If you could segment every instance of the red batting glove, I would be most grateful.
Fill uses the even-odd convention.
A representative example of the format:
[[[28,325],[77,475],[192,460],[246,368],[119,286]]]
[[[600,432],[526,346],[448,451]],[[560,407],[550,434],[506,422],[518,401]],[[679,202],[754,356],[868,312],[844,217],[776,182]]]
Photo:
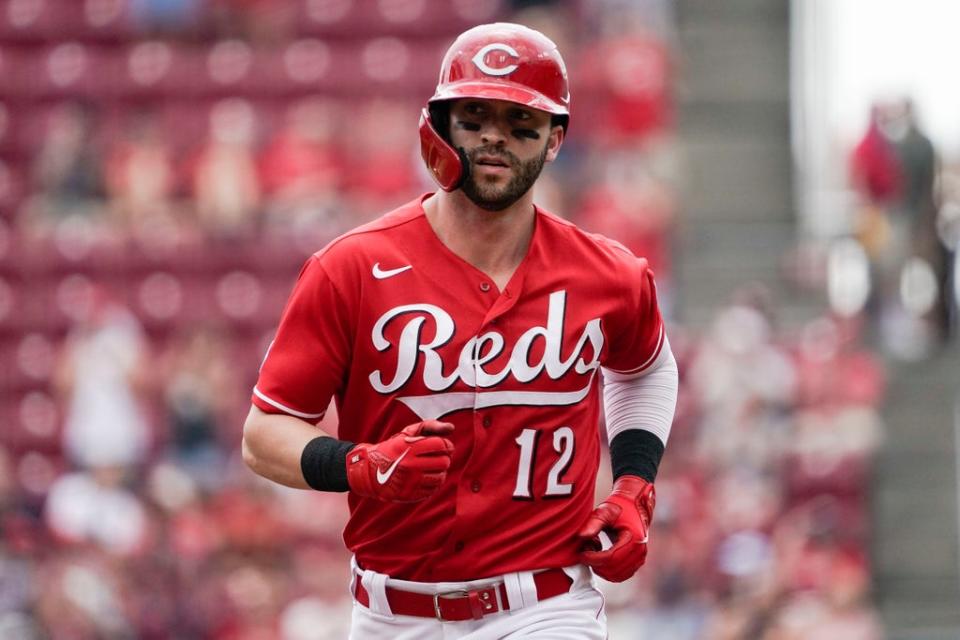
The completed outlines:
[[[414,502],[422,500],[434,493],[445,480],[454,448],[450,440],[441,436],[453,433],[454,424],[429,420],[407,426],[397,434],[377,444],[358,444],[346,454],[347,481],[351,490],[358,495],[394,502]]]
[[[609,497],[594,510],[579,535],[584,541],[585,550],[580,555],[582,561],[593,568],[596,574],[611,582],[622,582],[632,577],[645,562],[649,529],[655,504],[655,493],[653,484],[638,476],[624,475],[617,480]],[[602,550],[597,537],[601,530],[606,531],[613,544],[608,550]]]

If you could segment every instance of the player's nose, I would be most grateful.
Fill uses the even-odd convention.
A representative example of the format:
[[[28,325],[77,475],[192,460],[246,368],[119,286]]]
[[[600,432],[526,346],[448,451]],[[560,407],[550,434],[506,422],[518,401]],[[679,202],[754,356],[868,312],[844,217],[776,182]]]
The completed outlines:
[[[508,123],[498,118],[488,118],[481,126],[481,142],[485,145],[501,145],[505,144],[509,132],[508,127]]]

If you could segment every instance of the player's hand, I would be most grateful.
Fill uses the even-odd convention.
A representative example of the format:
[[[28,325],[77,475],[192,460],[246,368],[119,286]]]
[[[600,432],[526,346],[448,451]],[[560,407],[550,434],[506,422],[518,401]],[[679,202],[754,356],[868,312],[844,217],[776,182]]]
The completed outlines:
[[[581,560],[592,568],[596,574],[611,582],[623,582],[632,576],[646,561],[648,534],[655,504],[655,493],[653,484],[637,476],[626,475],[618,478],[609,497],[594,510],[579,535],[583,539],[584,549],[581,553]],[[606,532],[613,543],[609,549],[602,551],[598,535],[602,531]]]
[[[356,494],[381,500],[399,502],[413,502],[423,500],[435,492],[445,480],[454,448],[453,443],[443,436],[451,434],[454,429],[454,424],[430,420],[410,425],[386,440],[376,444],[358,444],[346,454],[347,479],[350,489]]]

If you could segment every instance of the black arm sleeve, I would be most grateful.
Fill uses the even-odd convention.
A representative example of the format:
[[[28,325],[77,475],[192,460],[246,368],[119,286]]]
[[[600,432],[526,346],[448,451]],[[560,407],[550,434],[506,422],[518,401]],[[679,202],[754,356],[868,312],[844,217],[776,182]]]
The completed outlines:
[[[615,436],[609,447],[614,481],[624,475],[634,475],[643,478],[649,482],[654,482],[665,447],[659,437],[651,432],[641,429],[627,429]]]
[[[353,442],[343,441],[327,436],[320,436],[308,442],[302,453],[300,463],[303,476],[308,485],[317,491],[340,492],[345,492],[349,490],[346,469],[346,455],[355,446]]]

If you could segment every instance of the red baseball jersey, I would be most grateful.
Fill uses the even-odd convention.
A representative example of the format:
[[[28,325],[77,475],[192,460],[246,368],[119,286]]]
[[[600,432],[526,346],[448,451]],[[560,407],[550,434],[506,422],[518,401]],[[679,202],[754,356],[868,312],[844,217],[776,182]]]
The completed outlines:
[[[307,261],[282,316],[277,335],[262,365],[252,401],[265,412],[283,412],[317,422],[333,396],[339,413],[339,438],[355,442],[377,442],[422,419],[441,419],[455,424],[453,462],[445,484],[432,497],[417,503],[389,503],[349,494],[350,516],[343,538],[361,566],[402,579],[431,582],[477,579],[515,571],[572,565],[577,562],[578,532],[592,510],[599,458],[600,366],[620,372],[638,372],[655,360],[665,339],[651,270],[619,244],[583,230],[537,207],[535,229],[527,255],[501,292],[488,276],[451,252],[436,236],[421,207],[425,196],[337,239]]]

